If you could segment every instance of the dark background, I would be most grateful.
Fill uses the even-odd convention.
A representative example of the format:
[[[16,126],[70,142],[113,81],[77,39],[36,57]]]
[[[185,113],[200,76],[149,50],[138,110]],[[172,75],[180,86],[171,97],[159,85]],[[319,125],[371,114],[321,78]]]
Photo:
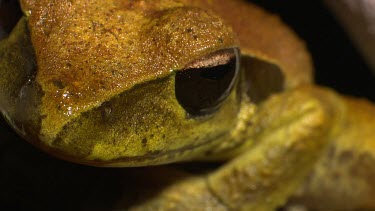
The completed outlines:
[[[22,209],[37,210],[110,210],[125,190],[131,194],[127,196],[133,196],[130,200],[137,200],[136,192],[143,185],[143,190],[147,190],[146,179],[143,183],[137,176],[129,176],[129,169],[104,169],[78,165],[55,159],[43,153],[21,140],[0,117],[0,210],[18,210]],[[253,0],[258,4],[277,14],[304,39],[313,57],[316,70],[316,81],[320,84],[332,87],[342,93],[368,98],[375,102],[375,79],[341,27],[336,22],[320,1],[285,0],[281,1],[269,0]],[[17,14],[10,10],[0,8],[0,21],[7,14]],[[148,175],[155,175],[154,171],[146,170]],[[0,0],[0,4],[6,2],[12,0]]]
[[[365,97],[375,102],[375,78],[371,71],[358,52],[356,48],[352,45],[351,41],[342,27],[337,23],[335,19],[325,7],[322,1],[310,1],[288,0],[279,1],[271,0],[252,0],[248,2],[253,2],[280,16],[306,43],[312,55],[315,67],[315,78],[317,83],[323,85],[331,87],[342,93],[361,97]]]

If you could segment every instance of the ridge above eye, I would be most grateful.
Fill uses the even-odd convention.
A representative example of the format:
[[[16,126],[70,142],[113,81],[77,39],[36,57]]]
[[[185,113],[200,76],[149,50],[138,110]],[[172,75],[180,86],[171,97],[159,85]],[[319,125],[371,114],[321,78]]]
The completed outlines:
[[[176,72],[175,85],[175,89],[176,97],[181,106],[185,109],[187,113],[193,117],[211,114],[220,108],[220,106],[229,95],[234,86],[239,71],[240,61],[240,55],[238,47],[220,50],[205,56],[188,64],[183,70]]]

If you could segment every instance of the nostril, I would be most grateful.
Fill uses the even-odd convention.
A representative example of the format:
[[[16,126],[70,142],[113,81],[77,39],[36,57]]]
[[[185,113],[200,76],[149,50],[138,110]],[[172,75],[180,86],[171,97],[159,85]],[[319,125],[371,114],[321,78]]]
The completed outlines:
[[[22,12],[19,4],[17,0],[0,0],[0,40],[4,38],[10,33],[21,17],[22,16]]]

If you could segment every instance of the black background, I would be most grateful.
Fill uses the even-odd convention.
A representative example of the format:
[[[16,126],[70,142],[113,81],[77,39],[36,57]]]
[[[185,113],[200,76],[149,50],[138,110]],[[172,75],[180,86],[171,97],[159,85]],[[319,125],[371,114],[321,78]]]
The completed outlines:
[[[375,77],[354,46],[342,27],[337,23],[335,19],[325,7],[322,1],[309,1],[287,0],[280,1],[268,0],[253,0],[249,1],[260,5],[270,11],[279,15],[306,43],[312,55],[315,67],[315,81],[319,84],[331,87],[342,93],[361,97],[365,97],[375,102]]]

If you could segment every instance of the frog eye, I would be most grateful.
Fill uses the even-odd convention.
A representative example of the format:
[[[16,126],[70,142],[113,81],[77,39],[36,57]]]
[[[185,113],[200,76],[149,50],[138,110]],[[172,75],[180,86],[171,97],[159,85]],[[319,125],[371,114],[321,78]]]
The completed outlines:
[[[2,0],[4,1],[0,1],[0,40],[8,35],[17,23],[20,18],[21,18],[22,14],[19,4],[17,0]]]
[[[229,95],[234,86],[239,70],[240,62],[239,49],[235,48],[223,49],[210,54],[189,64],[182,70],[176,73],[175,82],[175,89],[176,97],[181,106],[186,110],[189,115],[194,116],[200,116],[210,114],[218,110],[220,106]]]

